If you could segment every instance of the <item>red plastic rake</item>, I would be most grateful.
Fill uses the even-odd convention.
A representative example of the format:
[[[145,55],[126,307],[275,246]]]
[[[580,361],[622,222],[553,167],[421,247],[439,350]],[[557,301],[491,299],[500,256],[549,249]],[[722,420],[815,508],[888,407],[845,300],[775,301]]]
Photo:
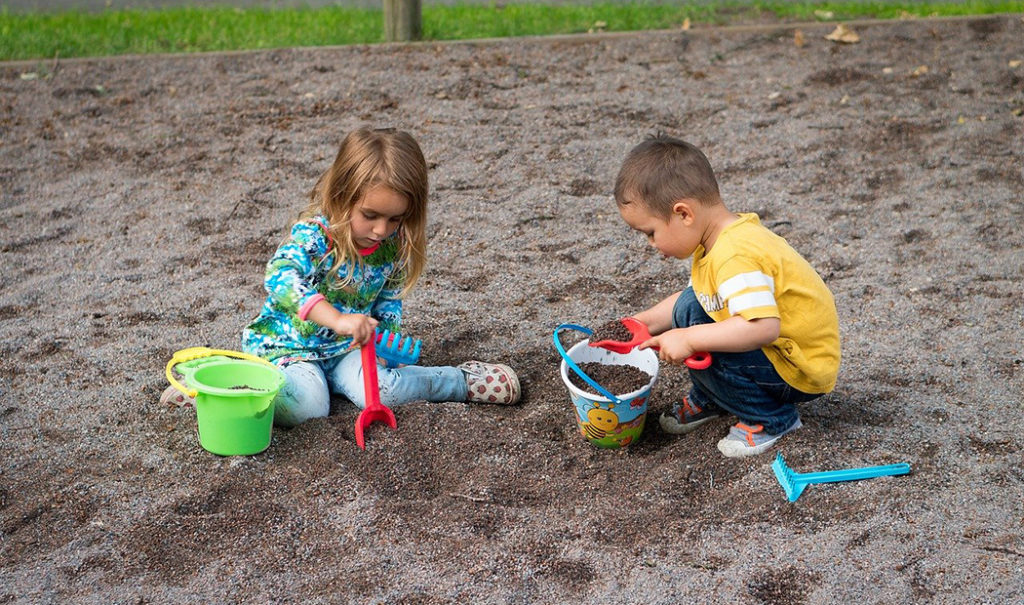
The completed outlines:
[[[393,430],[398,425],[392,411],[380,402],[375,345],[375,338],[371,338],[368,342],[362,345],[361,350],[366,405],[355,420],[355,436],[357,445],[364,450],[364,429],[375,422],[386,422]]]

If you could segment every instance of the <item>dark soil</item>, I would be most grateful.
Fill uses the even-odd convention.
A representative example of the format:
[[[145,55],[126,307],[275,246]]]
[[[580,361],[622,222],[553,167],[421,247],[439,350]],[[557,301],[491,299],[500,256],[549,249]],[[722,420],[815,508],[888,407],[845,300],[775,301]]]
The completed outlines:
[[[576,365],[593,380],[614,395],[623,395],[631,393],[646,386],[651,381],[651,375],[634,366],[628,365],[614,365],[595,362],[583,362]],[[594,394],[594,389],[574,372],[570,370],[568,374],[571,383],[582,391]]]
[[[1024,594],[1024,349],[1024,229],[1024,25],[1019,14],[984,18],[853,24],[859,44],[826,41],[833,24],[791,26],[471,42],[1,64],[0,73],[0,603],[379,603],[384,604],[1011,603]],[[771,456],[724,459],[714,447],[733,421],[723,417],[679,438],[646,421],[641,438],[623,449],[599,450],[580,434],[551,335],[561,323],[591,326],[636,313],[687,285],[688,264],[664,259],[622,223],[611,195],[614,176],[627,150],[657,129],[688,139],[707,151],[731,209],[756,212],[817,268],[837,298],[844,358],[836,391],[800,407],[804,427],[778,442],[790,468],[804,472],[908,462],[910,475],[811,486],[791,504],[771,471]],[[406,303],[403,331],[424,340],[422,364],[450,366],[471,358],[510,364],[520,374],[522,405],[415,404],[396,409],[397,429],[370,427],[364,451],[354,445],[355,405],[336,399],[330,417],[274,433],[271,448],[253,457],[220,458],[199,447],[194,408],[159,405],[166,363],[177,350],[196,345],[233,349],[263,301],[262,269],[347,131],[364,124],[405,128],[418,137],[430,164],[429,266]],[[663,365],[648,403],[649,421],[668,409],[689,386],[686,369]]]
[[[605,323],[593,330],[593,333],[590,338],[591,342],[609,341],[622,342],[628,342],[632,340],[633,336],[627,327],[623,324],[621,320],[616,319]]]

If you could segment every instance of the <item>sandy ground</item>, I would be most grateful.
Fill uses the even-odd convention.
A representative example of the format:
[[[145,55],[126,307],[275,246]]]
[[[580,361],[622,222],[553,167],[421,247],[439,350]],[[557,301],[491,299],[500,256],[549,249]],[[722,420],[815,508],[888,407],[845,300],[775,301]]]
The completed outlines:
[[[0,603],[912,603],[1017,602],[1024,587],[1024,423],[1021,419],[1024,174],[1024,20],[1010,15],[983,19],[854,24],[859,44],[827,42],[832,24],[800,26],[805,45],[796,45],[794,26],[504,41],[4,64],[0,74]],[[730,424],[724,418],[683,439],[663,434],[653,420],[689,385],[685,372],[662,367],[642,440],[622,450],[597,450],[578,434],[550,335],[564,321],[594,326],[641,309],[686,284],[688,265],[661,258],[620,222],[609,192],[625,151],[655,129],[687,138],[708,151],[733,209],[757,212],[818,268],[837,297],[845,357],[836,391],[802,408],[804,426],[779,448],[800,472],[908,462],[911,475],[812,487],[790,504],[770,469],[771,456],[724,460],[713,446]],[[430,266],[406,306],[406,333],[423,338],[429,365],[483,357],[517,367],[526,391],[520,407],[415,404],[397,410],[398,430],[372,429],[365,452],[353,443],[354,406],[338,399],[329,418],[274,433],[271,448],[258,456],[221,458],[199,447],[194,410],[159,406],[164,365],[176,350],[192,345],[238,348],[240,330],[262,303],[262,267],[346,131],[364,124],[401,126],[418,136],[431,165]]]

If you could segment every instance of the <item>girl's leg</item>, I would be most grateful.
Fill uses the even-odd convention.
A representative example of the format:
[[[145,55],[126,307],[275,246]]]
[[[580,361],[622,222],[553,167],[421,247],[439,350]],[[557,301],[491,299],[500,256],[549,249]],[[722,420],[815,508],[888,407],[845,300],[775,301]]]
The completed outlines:
[[[329,416],[330,398],[327,381],[323,371],[316,362],[297,362],[284,367],[285,383],[275,399],[274,424],[283,427],[294,427],[310,419]]]
[[[381,404],[392,407],[416,401],[467,401],[467,378],[461,369],[448,366],[429,367],[419,366],[405,366],[394,370],[378,366],[378,379]],[[342,395],[361,408],[365,407],[365,391],[360,351],[353,351],[344,356],[328,374],[328,379],[332,392]]]

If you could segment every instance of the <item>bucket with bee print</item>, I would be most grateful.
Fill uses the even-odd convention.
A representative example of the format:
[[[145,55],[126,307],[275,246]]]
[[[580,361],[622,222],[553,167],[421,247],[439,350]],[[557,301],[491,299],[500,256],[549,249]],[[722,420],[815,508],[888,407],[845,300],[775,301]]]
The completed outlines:
[[[634,349],[624,354],[589,346],[589,340],[580,341],[566,351],[559,338],[559,332],[564,329],[577,330],[589,335],[593,332],[587,328],[571,324],[561,324],[554,332],[554,343],[562,358],[560,374],[574,406],[578,428],[582,436],[596,446],[604,448],[621,448],[637,441],[643,432],[650,393],[657,377],[659,364],[657,355],[650,349]],[[633,380],[630,384],[634,387],[625,393],[615,394],[585,372],[585,368],[604,370],[601,374],[623,373]]]

